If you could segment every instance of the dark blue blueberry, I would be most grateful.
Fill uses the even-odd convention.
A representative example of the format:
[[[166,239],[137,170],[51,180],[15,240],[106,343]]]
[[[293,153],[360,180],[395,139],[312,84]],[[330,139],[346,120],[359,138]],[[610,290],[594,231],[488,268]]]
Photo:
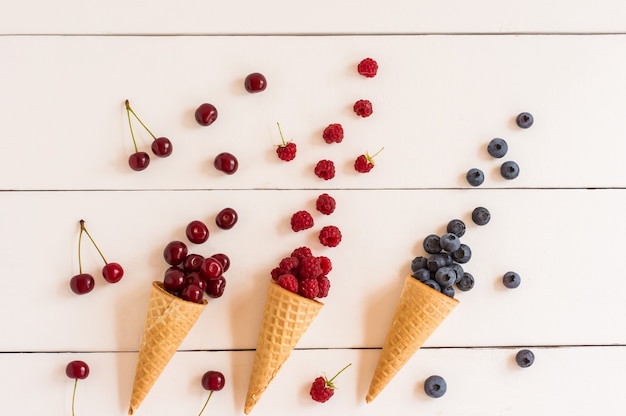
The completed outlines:
[[[506,155],[508,149],[508,145],[506,141],[500,138],[494,138],[488,143],[487,150],[490,155],[495,158],[501,158]]]
[[[462,291],[467,291],[471,290],[474,286],[475,281],[473,277],[470,273],[466,272],[465,271],[461,279],[456,283],[457,289],[461,290]]]
[[[484,181],[484,174],[481,169],[475,168],[470,168],[466,174],[466,179],[468,183],[472,186],[476,187],[481,185]]]
[[[460,264],[456,263],[454,263],[449,266],[452,268],[453,268],[456,274],[456,279],[455,283],[458,283],[461,279],[462,278],[464,273],[465,273],[463,268]]]
[[[426,252],[430,254],[436,254],[441,252],[440,239],[439,235],[431,234],[424,239],[423,243],[423,247]]]
[[[411,270],[414,272],[419,269],[425,268],[427,265],[427,258],[423,256],[416,256],[412,261],[411,266]]]
[[[472,255],[470,247],[465,244],[461,243],[458,249],[453,252],[452,255],[453,260],[457,262],[462,264],[467,263],[471,259],[471,255]]]
[[[452,233],[445,233],[440,238],[440,245],[442,249],[447,252],[451,253],[455,251],[460,248],[461,242],[459,237]]]
[[[510,289],[518,288],[521,282],[521,279],[518,273],[510,271],[503,275],[503,279],[502,279],[504,286]]]
[[[530,350],[526,349],[522,349],[517,352],[515,359],[517,364],[521,367],[524,368],[530,367],[534,362],[534,358],[535,360],[534,353]]]
[[[472,215],[472,219],[474,223],[481,226],[485,225],[489,222],[491,217],[489,212],[486,208],[482,207],[478,207],[473,210]]]
[[[428,286],[437,291],[441,291],[441,288],[437,282],[433,280],[427,280],[421,283],[426,284],[424,285]]]
[[[466,229],[466,225],[465,224],[462,220],[458,219],[452,219],[447,225],[447,229],[445,230],[449,233],[453,233],[458,237],[462,237],[465,233]]]
[[[431,279],[431,273],[427,268],[423,268],[417,270],[413,272],[411,276],[422,282],[424,282]]]
[[[438,269],[435,274],[435,281],[442,287],[448,287],[453,285],[456,281],[457,276],[456,272],[453,268],[449,266],[445,266]]]
[[[428,259],[427,264],[427,268],[432,272],[436,272],[439,268],[444,267],[447,265],[447,258],[445,255],[439,254],[432,254]]]
[[[446,382],[443,377],[436,375],[432,375],[425,380],[424,385],[424,390],[427,396],[434,398],[438,398],[444,395],[447,390],[447,386]]]
[[[534,122],[534,118],[531,113],[525,112],[521,112],[516,118],[516,124],[521,128],[526,129],[532,126]]]
[[[520,171],[519,167],[517,163],[513,161],[507,161],[502,164],[500,168],[500,172],[503,178],[510,180],[514,179],[518,177]]]
[[[447,286],[449,287],[444,287],[441,289],[441,293],[451,298],[454,298],[455,292],[454,288],[451,286]]]

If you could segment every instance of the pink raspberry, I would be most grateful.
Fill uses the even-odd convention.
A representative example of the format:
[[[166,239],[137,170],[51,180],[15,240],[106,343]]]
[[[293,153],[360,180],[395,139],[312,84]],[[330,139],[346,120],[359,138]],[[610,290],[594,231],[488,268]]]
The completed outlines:
[[[362,173],[366,173],[370,171],[374,168],[374,158],[385,148],[381,148],[381,149],[371,156],[367,152],[361,155],[356,158],[354,165],[355,171]]]
[[[334,389],[326,387],[326,379],[320,376],[316,378],[312,384],[310,391],[310,396],[311,394],[312,399],[318,402],[323,403],[329,400],[334,394]]]
[[[316,201],[316,209],[323,214],[328,215],[334,212],[336,206],[336,202],[334,198],[326,193],[324,193],[319,195]]]
[[[370,116],[373,112],[373,110],[372,103],[368,100],[361,99],[361,100],[356,101],[353,107],[354,112],[359,116],[365,118]]]
[[[276,267],[270,271],[272,272],[270,273],[273,280],[276,281],[278,280],[278,278],[282,273],[279,267]]]
[[[316,165],[314,171],[315,175],[325,180],[329,180],[335,177],[335,166],[333,161],[324,159],[319,161]]]
[[[312,256],[312,252],[311,249],[305,246],[295,248],[291,254],[291,257],[295,257],[299,260],[300,260],[304,257]]]
[[[277,147],[276,152],[279,158],[284,161],[288,162],[296,158],[297,146],[294,142],[284,143],[284,144]]]
[[[328,257],[324,256],[319,256],[320,261],[320,265],[322,269],[322,274],[327,275],[332,269],[332,263],[330,259]]]
[[[317,296],[319,292],[319,288],[317,278],[304,278],[299,281],[299,285],[298,292],[301,296],[311,299],[313,299]]]
[[[309,257],[305,257],[300,260],[299,275],[299,279],[312,278],[316,278],[322,273],[322,269],[320,260],[318,257],[310,256]]]
[[[294,293],[298,293],[299,289],[299,283],[296,277],[292,274],[283,274],[278,277],[277,282],[281,287]]]
[[[294,232],[296,232],[307,229],[312,228],[314,224],[313,218],[312,218],[311,214],[304,210],[302,210],[293,214],[291,218],[291,227]]]
[[[321,275],[317,277],[317,278],[319,290],[317,297],[319,298],[323,298],[327,296],[328,296],[329,291],[330,287],[330,281],[326,275]]]
[[[342,239],[342,235],[338,227],[330,225],[332,226],[326,226],[322,228],[319,234],[319,240],[322,245],[329,247],[336,247],[340,243]]]
[[[338,123],[334,123],[328,125],[324,130],[322,136],[326,143],[339,143],[343,141],[344,135],[344,131],[342,125]]]
[[[371,78],[377,75],[378,66],[377,62],[373,59],[368,57],[364,59],[357,65],[357,69],[359,74],[368,78]]]
[[[282,273],[290,273],[294,270],[298,268],[299,264],[299,259],[295,257],[286,257],[281,260],[279,264],[279,268]]]

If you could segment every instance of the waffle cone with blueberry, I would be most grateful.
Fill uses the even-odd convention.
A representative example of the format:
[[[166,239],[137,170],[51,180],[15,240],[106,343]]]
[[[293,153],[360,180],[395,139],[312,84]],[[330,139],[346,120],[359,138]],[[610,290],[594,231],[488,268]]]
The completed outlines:
[[[199,303],[188,301],[167,292],[163,287],[163,283],[156,281],[152,284],[142,339],[140,346],[129,411],[129,415],[133,414],[141,404],[168,363],[201,314],[207,303],[206,299]]]
[[[300,295],[284,288],[271,280],[267,293],[261,326],[251,372],[244,410],[245,414],[249,414],[291,353],[302,336],[307,330],[322,308],[323,303]]]
[[[398,372],[419,349],[430,336],[447,317],[457,305],[458,301],[424,284],[411,276],[407,276],[388,331],[366,398],[368,403],[374,400]]]

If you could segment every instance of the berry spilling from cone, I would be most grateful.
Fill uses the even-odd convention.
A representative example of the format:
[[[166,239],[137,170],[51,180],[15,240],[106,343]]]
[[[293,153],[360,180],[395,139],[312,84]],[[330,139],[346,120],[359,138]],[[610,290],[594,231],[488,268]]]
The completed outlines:
[[[272,279],[285,289],[310,299],[323,298],[328,295],[330,287],[330,281],[327,276],[332,269],[332,262],[328,257],[322,256],[314,256],[310,248],[304,246],[294,249],[290,255],[281,259],[278,265],[271,272]]]

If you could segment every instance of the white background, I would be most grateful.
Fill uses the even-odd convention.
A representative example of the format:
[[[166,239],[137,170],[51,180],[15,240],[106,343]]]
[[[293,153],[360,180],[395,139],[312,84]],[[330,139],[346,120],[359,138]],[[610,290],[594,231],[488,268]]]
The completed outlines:
[[[622,414],[626,364],[624,248],[626,89],[626,7],[622,2],[458,1],[316,2],[314,7],[278,0],[264,2],[97,2],[66,0],[54,2],[30,1],[0,3],[0,192],[3,278],[0,282],[0,409],[4,415],[70,415],[73,382],[63,374],[66,363],[79,358],[91,366],[90,378],[78,382],[76,415],[124,415],[127,411],[150,283],[161,278],[165,266],[160,253],[169,240],[184,239],[184,226],[194,218],[208,222],[211,234],[208,242],[191,250],[206,255],[224,251],[232,259],[225,296],[211,302],[140,408],[137,415],[197,415],[206,397],[199,380],[206,370],[222,370],[227,380],[225,389],[213,395],[205,414],[241,415],[270,271],[294,247],[305,245],[333,260],[332,287],[323,309],[252,413],[260,415],[381,414],[467,415]],[[460,305],[373,403],[363,400],[404,278],[426,235],[441,232],[453,217],[466,220],[473,257],[466,269],[476,277],[476,288],[457,295]],[[153,161],[145,172],[134,172],[126,166],[132,145],[123,103],[126,98],[155,134],[169,137],[175,146],[171,158]],[[122,263],[126,276],[116,285],[105,284],[100,275],[101,259],[87,243],[83,249],[83,268],[96,276],[96,289],[81,297],[69,291],[69,280],[77,271],[78,220],[83,219],[109,261]],[[512,182],[499,177],[499,162],[486,154],[486,144],[494,137],[505,138],[522,174]],[[311,401],[307,390],[315,376],[332,374],[348,363],[353,365],[338,378],[336,395],[324,405]],[[280,142],[275,122],[298,147],[298,157],[288,164],[277,159],[273,151]],[[223,150],[236,154],[241,166],[233,176],[223,175],[212,167],[213,156]],[[446,377],[449,392],[439,400],[425,397],[422,381],[434,373]],[[218,106],[219,118],[210,128],[196,125],[192,112],[204,101]],[[316,219],[313,229],[294,234],[288,226],[292,212],[307,208]],[[331,223],[343,230],[342,244],[326,249],[317,240],[318,229]],[[256,70],[268,76],[268,90],[252,95],[243,90],[243,77]],[[227,205],[239,211],[239,223],[228,232],[215,227],[214,216]],[[352,170],[354,157],[383,148],[372,171],[364,176]],[[322,158],[335,160],[338,175],[328,182],[313,176],[313,165]],[[324,126],[342,122],[347,135],[342,143],[329,145],[320,138]],[[315,212],[315,198],[324,191],[337,199],[337,210],[328,217]],[[379,75],[369,80],[356,74],[356,64],[368,55],[380,63]],[[351,111],[353,102],[363,97],[374,102],[374,115],[362,120]],[[515,366],[514,355],[521,347],[534,350],[536,363],[526,370]],[[478,205],[490,209],[493,221],[481,228],[471,223],[470,212]],[[463,175],[471,167],[481,168],[487,177],[482,187],[469,188]],[[526,131],[515,127],[514,117],[523,110],[535,114],[535,125]],[[523,276],[519,289],[504,289],[500,277],[511,269]],[[148,151],[152,139],[135,124],[138,145]]]

